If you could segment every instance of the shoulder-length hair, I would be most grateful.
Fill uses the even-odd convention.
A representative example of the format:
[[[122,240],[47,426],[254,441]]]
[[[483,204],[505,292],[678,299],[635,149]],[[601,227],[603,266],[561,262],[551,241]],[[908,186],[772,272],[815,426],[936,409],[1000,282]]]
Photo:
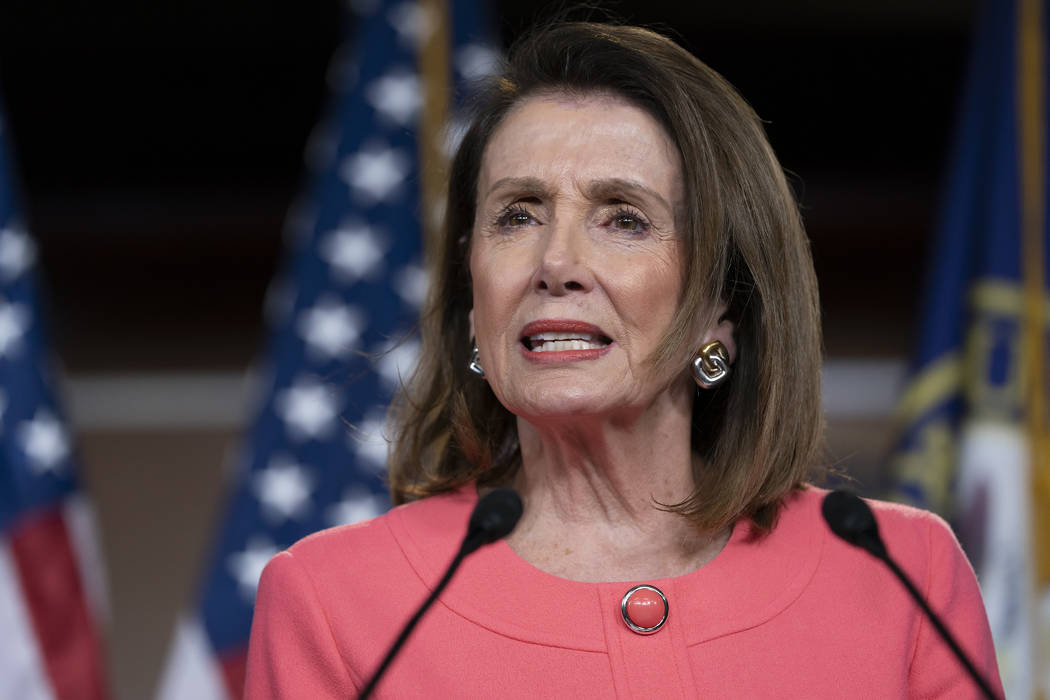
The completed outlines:
[[[473,121],[451,165],[444,238],[434,255],[431,293],[421,323],[421,364],[393,404],[389,482],[395,504],[447,491],[473,481],[482,486],[507,483],[521,463],[515,416],[500,404],[486,382],[469,371],[470,344],[468,314],[473,306],[469,254],[476,207],[479,172],[487,143],[510,109],[527,97],[546,93],[615,95],[649,112],[666,130],[680,154],[686,205],[677,226],[683,233],[683,291],[675,317],[652,361],[653,368],[684,367],[696,351],[697,330],[711,325],[721,300],[735,326],[737,356],[730,380],[717,389],[698,393],[692,413],[695,491],[681,503],[659,505],[687,517],[703,530],[719,529],[741,517],[750,518],[762,532],[773,527],[780,502],[793,489],[801,487],[817,455],[824,427],[820,400],[821,342],[817,286],[807,239],[795,200],[754,111],[721,76],[665,36],[635,27],[573,22],[544,27],[516,42],[500,71],[478,98]]]

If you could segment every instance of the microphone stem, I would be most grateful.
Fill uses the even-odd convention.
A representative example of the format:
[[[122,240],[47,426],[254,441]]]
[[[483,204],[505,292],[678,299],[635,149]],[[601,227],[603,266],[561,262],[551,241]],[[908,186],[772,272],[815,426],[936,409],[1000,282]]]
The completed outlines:
[[[931,608],[912,582],[891,557],[885,555],[879,557],[893,572],[917,602],[942,638],[949,646],[986,697],[992,700],[998,700],[998,698],[967,655]]]
[[[403,628],[400,634],[369,681],[358,696],[358,700],[365,700],[371,696],[378,682],[400,649],[406,641],[424,614],[443,591],[452,578],[465,556],[477,548],[470,538],[464,542],[459,551],[451,562],[442,578],[430,594]]]

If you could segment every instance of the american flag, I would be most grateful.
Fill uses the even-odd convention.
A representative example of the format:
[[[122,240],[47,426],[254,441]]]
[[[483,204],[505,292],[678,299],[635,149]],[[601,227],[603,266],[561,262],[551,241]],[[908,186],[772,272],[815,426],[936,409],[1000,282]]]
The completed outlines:
[[[7,157],[5,125],[0,115],[0,700],[66,698],[100,699],[107,695],[97,618],[103,614],[103,585],[90,512],[79,490],[70,435],[57,404],[45,336],[38,307],[35,277],[36,248],[18,212],[12,169]]]
[[[398,2],[358,0],[350,5],[354,41],[336,57],[331,72],[335,111],[310,140],[306,156],[314,180],[309,198],[293,208],[288,227],[288,265],[271,289],[267,304],[271,335],[258,406],[236,474],[227,514],[220,528],[196,609],[180,624],[159,693],[163,700],[240,698],[255,592],[262,569],[272,556],[312,531],[377,516],[390,505],[383,481],[388,445],[383,433],[386,407],[401,379],[412,373],[419,344],[410,334],[427,290],[421,247],[423,221],[440,217],[439,205],[424,206],[420,153],[449,151],[450,145],[428,150],[428,138],[454,139],[455,126],[433,133],[422,129],[425,97],[483,76],[497,59],[477,7],[471,2]],[[447,42],[450,66],[435,66],[428,48],[434,40]]]

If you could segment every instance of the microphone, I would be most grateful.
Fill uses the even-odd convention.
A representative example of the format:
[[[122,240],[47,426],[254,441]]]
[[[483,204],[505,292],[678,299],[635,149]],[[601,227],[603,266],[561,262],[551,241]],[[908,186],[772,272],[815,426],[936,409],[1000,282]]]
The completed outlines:
[[[822,513],[824,519],[834,534],[849,543],[864,549],[885,563],[901,582],[977,685],[986,697],[994,700],[998,698],[992,690],[990,685],[962,649],[939,617],[930,607],[913,583],[889,554],[880,535],[874,515],[867,503],[857,496],[847,491],[837,490],[827,494],[823,500]]]
[[[880,559],[888,558],[888,554],[878,531],[877,523],[870,508],[862,499],[847,491],[837,490],[826,495],[822,504],[823,517],[833,532],[842,539],[865,550]]]
[[[461,547],[461,556],[466,556],[485,544],[489,544],[505,537],[514,529],[523,512],[523,505],[519,495],[513,489],[505,488],[489,492],[479,500],[470,517],[467,534]]]
[[[485,545],[506,537],[515,527],[523,512],[523,506],[519,495],[512,489],[504,488],[492,491],[480,498],[471,514],[466,534],[457,553],[448,567],[441,580],[405,626],[377,669],[358,697],[363,700],[371,696],[381,678],[422,617],[448,584],[465,557]]]

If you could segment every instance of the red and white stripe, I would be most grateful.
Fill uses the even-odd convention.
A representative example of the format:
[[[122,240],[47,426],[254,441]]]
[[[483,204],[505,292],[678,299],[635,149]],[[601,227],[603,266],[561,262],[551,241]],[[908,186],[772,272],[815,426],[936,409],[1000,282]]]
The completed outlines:
[[[81,552],[73,540],[90,538],[78,533],[87,522],[81,505],[73,505],[71,518],[77,521],[78,536],[73,537],[67,523],[66,507],[56,507],[34,513],[18,522],[0,538],[0,694],[0,698],[101,700],[107,696],[103,659],[95,612],[89,603],[83,581],[80,561],[95,557],[95,552]],[[93,578],[98,582],[101,569],[95,558]]]

